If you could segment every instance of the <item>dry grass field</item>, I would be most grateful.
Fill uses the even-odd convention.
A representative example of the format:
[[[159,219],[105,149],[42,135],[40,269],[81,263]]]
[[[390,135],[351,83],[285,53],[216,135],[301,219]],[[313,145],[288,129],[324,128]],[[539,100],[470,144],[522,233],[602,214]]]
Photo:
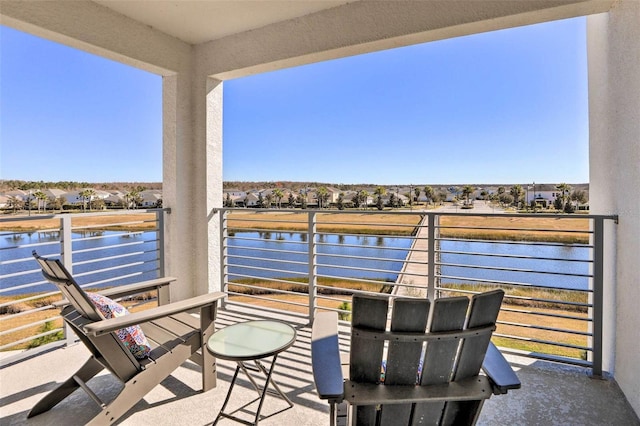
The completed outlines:
[[[563,242],[570,243],[574,242],[587,243],[589,239],[589,221],[582,217],[569,218],[565,216],[553,217],[499,217],[493,216],[489,217],[467,216],[444,216],[440,218],[441,236],[452,237],[503,240],[534,241]]]
[[[419,224],[422,216],[418,214],[408,215],[376,214],[356,213],[352,214],[333,212],[331,213],[320,213],[316,214],[317,228],[318,232],[341,232],[367,234],[400,235],[409,235],[414,232],[415,226]],[[228,227],[231,231],[236,230],[250,229],[290,231],[300,231],[308,229],[308,213],[298,211],[274,212],[246,211],[248,212],[231,212],[228,217]]]
[[[560,217],[482,217],[470,216],[442,216],[440,220],[441,235],[447,237],[463,237],[467,238],[578,242],[588,241],[588,233],[589,221],[579,217],[572,218]],[[421,214],[367,214],[331,212],[316,214],[317,228],[319,232],[339,232],[388,235],[411,235],[422,219]],[[231,232],[250,229],[281,231],[299,231],[308,229],[308,213],[297,211],[269,212],[253,211],[232,212],[228,216],[228,227]],[[124,215],[73,216],[73,228],[147,230],[155,229],[155,215],[151,213],[133,213]],[[20,221],[0,222],[0,231],[31,231],[49,229],[58,229],[60,225],[59,219],[37,219]]]
[[[72,215],[72,225],[74,229],[86,228],[107,230],[111,229],[146,230],[152,230],[156,228],[155,214],[151,213],[133,213],[125,215],[108,215],[90,216]],[[54,230],[60,228],[60,219],[32,219],[30,220],[20,220],[5,222],[0,222],[0,231],[19,231]]]

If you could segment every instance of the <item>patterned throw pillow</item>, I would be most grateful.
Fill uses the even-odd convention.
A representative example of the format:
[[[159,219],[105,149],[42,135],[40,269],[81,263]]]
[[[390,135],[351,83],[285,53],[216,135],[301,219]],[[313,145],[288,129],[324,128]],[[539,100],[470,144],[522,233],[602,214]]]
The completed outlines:
[[[146,358],[149,354],[151,348],[149,343],[140,327],[136,325],[117,330],[116,333],[124,345],[132,354],[135,358],[140,359]],[[89,298],[106,319],[120,317],[129,314],[128,310],[118,303],[107,297],[93,293],[87,293]]]

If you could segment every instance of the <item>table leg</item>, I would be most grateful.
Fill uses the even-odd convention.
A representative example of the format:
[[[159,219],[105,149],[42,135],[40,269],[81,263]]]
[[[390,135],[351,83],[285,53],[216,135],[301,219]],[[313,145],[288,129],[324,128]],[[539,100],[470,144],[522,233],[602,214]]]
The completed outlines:
[[[277,361],[277,354],[274,356],[268,369],[258,360],[254,360],[257,367],[266,377],[264,384],[261,388],[249,372],[246,366],[241,362],[237,362],[237,366],[223,405],[213,424],[215,426],[221,417],[227,418],[248,425],[258,426],[260,418],[260,414],[270,383],[274,389],[274,396],[278,396],[285,400],[289,406],[284,409],[279,411],[275,414],[290,408],[295,404],[285,395],[277,384],[273,379],[272,375]],[[224,412],[228,402],[240,370],[244,372],[258,393],[259,397],[239,408],[241,409],[259,400],[259,403],[255,414],[255,418],[253,423],[247,421],[239,418],[230,413]]]
[[[224,411],[228,403],[234,386],[240,369],[240,365],[237,366],[228,391],[222,406],[217,416],[212,425],[213,426],[215,426],[218,422],[221,417],[228,417],[228,415],[224,413]]]
[[[266,383],[271,383],[275,389],[278,395],[288,403],[290,407],[293,407],[293,403],[282,391],[278,385],[273,379],[271,373],[275,364],[273,362],[268,373],[262,363],[258,360],[255,361],[256,364],[268,378],[268,382]],[[275,362],[275,356],[273,361]]]

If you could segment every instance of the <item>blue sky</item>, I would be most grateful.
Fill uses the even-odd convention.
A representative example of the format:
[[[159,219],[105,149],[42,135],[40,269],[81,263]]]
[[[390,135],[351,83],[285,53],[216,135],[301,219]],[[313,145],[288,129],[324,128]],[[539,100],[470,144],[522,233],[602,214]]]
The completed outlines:
[[[335,183],[408,184],[469,183],[588,182],[588,117],[585,18],[573,19],[440,41],[304,66],[224,82],[224,179],[246,181],[311,181]],[[161,181],[161,80],[158,76],[0,26],[0,179],[102,181]]]

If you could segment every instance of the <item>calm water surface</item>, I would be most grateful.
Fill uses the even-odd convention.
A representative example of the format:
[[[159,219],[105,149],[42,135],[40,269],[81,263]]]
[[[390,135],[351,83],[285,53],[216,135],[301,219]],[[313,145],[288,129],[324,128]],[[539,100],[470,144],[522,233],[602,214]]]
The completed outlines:
[[[556,273],[587,275],[589,270],[590,249],[581,247],[520,245],[492,242],[441,241],[443,282],[475,282],[483,280],[525,283],[539,286],[584,289],[588,288],[588,278],[556,275]],[[157,277],[157,239],[155,231],[126,234],[116,231],[101,231],[90,234],[74,234],[74,275],[80,284],[101,281],[106,281],[103,285],[123,284]],[[320,235],[318,239],[318,273],[324,275],[376,279],[395,282],[412,243],[408,238],[388,237]],[[308,275],[307,235],[293,232],[237,233],[229,238],[229,279],[241,278],[245,275],[268,277],[299,277]],[[60,248],[57,235],[33,232],[14,236],[0,233],[0,275],[13,275],[0,281],[0,295],[6,295],[54,290],[53,285],[46,283],[31,258],[31,251],[35,248],[43,255],[59,256]],[[524,256],[551,259],[566,259],[570,261],[496,257],[492,255]],[[23,289],[14,287],[35,282],[39,285]],[[90,262],[96,256],[112,258],[96,262]],[[367,260],[366,257],[390,259],[389,261]],[[125,278],[109,281],[119,275],[131,275]],[[456,265],[470,265],[477,268],[460,267]],[[97,269],[106,270],[99,273],[91,273]],[[361,268],[366,270],[354,270],[349,267]],[[258,259],[269,256],[271,260]],[[120,265],[128,266],[111,270]],[[341,258],[345,254],[352,258]],[[509,271],[498,270],[506,267]],[[25,262],[15,261],[25,258]]]

